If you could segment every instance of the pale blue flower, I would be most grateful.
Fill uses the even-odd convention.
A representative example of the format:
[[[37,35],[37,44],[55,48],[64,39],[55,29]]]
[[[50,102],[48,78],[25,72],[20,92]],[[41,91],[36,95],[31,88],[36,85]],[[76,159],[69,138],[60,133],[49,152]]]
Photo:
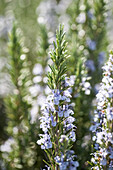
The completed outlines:
[[[51,124],[54,128],[56,125],[56,121],[54,121],[54,117],[51,113]]]
[[[96,42],[93,40],[89,39],[88,38],[86,42],[87,44],[89,49],[93,51],[96,50]]]
[[[106,57],[105,52],[101,51],[103,52],[100,52],[98,58],[98,62],[100,66],[104,64]]]
[[[106,166],[105,165],[107,164],[107,160],[104,158],[100,161],[100,165]]]
[[[76,138],[75,133],[76,132],[72,131],[69,133],[69,137],[74,143],[76,140]]]
[[[94,61],[92,60],[87,60],[86,63],[86,67],[93,72],[94,72],[96,68],[95,69]]]
[[[88,17],[91,19],[95,18],[94,17],[94,14],[93,13],[90,9],[87,13]]]
[[[63,111],[59,110],[58,112],[58,116],[61,117],[63,117]]]

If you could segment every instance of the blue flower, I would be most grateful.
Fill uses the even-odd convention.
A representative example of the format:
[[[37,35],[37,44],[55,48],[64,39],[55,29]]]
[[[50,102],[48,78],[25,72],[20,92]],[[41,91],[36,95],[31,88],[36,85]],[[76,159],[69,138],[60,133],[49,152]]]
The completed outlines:
[[[106,57],[105,52],[103,52],[103,51],[99,53],[98,60],[99,65],[103,65],[105,61]]]
[[[57,156],[55,157],[55,161],[59,164],[60,170],[68,170],[66,169],[71,170],[76,170],[79,165],[78,161],[74,161],[74,158],[77,156],[74,155],[74,151],[72,150],[68,150],[64,156],[61,152],[61,156]]]
[[[96,50],[96,42],[93,40],[89,39],[88,38],[86,42],[87,44],[89,49],[93,51]]]
[[[69,137],[74,143],[76,140],[76,138],[75,133],[76,132],[72,131],[69,133]]]
[[[63,117],[63,111],[61,110],[58,111],[58,116],[61,117]]]
[[[86,63],[86,67],[93,72],[95,71],[95,67],[94,62],[93,60],[87,60]]]
[[[95,18],[94,17],[94,16],[93,12],[89,10],[87,13],[88,17],[91,19]]]

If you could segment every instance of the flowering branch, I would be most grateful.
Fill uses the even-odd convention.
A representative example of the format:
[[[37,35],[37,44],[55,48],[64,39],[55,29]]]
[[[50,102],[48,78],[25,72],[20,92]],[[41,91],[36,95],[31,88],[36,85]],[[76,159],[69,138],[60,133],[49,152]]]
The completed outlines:
[[[47,163],[52,170],[59,170],[74,169],[78,166],[78,162],[74,161],[75,155],[74,157],[74,152],[71,148],[73,143],[76,139],[75,135],[75,131],[76,127],[72,124],[75,120],[72,115],[74,114],[72,110],[70,108],[70,96],[71,98],[70,91],[70,79],[66,77],[66,69],[67,71],[66,65],[67,57],[68,57],[66,48],[67,44],[67,43],[64,39],[65,34],[63,31],[63,27],[60,25],[59,31],[57,31],[56,38],[56,44],[54,41],[54,48],[55,48],[50,55],[53,62],[53,65],[49,65],[51,72],[48,73],[48,86],[50,87],[52,94],[47,97],[47,100],[45,104],[42,109],[42,116],[40,119],[40,123],[41,121],[40,127],[44,133],[40,135],[41,139],[36,142],[40,145],[41,145],[41,148],[45,150],[49,159],[49,164]]]
[[[97,95],[97,100],[98,104],[97,107],[97,111],[95,111],[94,123],[91,127],[92,132],[94,132],[93,141],[95,141],[94,150],[93,156],[91,161],[93,165],[92,169],[94,170],[101,169],[113,169],[113,52],[111,52],[109,59],[109,60],[102,69],[104,70],[103,77],[100,89]]]

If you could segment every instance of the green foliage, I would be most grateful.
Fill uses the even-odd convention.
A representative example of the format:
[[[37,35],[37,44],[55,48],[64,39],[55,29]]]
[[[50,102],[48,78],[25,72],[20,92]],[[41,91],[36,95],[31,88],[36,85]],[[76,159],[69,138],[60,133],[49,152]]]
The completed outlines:
[[[69,39],[69,45],[68,47],[70,51],[71,56],[70,61],[68,65],[71,69],[71,72],[68,74],[72,74],[76,75],[75,83],[73,89],[72,100],[75,105],[74,109],[75,111],[75,116],[77,124],[77,141],[74,147],[80,163],[80,167],[77,169],[86,168],[87,170],[87,161],[90,160],[91,142],[90,144],[91,139],[91,135],[89,131],[90,123],[90,115],[93,109],[92,102],[94,98],[95,94],[95,90],[94,90],[96,83],[97,85],[100,81],[102,76],[101,68],[102,66],[103,65],[99,64],[99,56],[101,52],[105,53],[108,42],[106,35],[106,20],[105,16],[106,10],[106,3],[102,0],[103,1],[98,1],[92,0],[94,1],[87,0],[89,1],[83,0],[78,0],[76,1],[77,2],[73,1],[72,2],[67,10],[67,12],[71,18],[70,22]],[[92,91],[91,89],[91,94],[89,96],[85,95],[80,86],[81,81],[85,77],[91,83]],[[88,40],[92,40],[96,45],[94,49],[92,51],[88,45]],[[90,63],[92,70],[94,66],[94,68],[93,72],[90,68],[86,68],[87,62],[87,60],[91,61],[95,64],[92,67]],[[72,64],[73,62],[73,67],[71,66]],[[100,11],[102,11],[101,15]]]
[[[1,143],[7,139],[7,135],[8,134],[4,133],[4,130],[6,126],[6,119],[5,108],[4,103],[2,97],[0,100],[0,144],[3,144]]]
[[[36,124],[30,124],[30,112],[31,104],[29,103],[27,98],[30,96],[28,89],[30,85],[29,77],[30,73],[28,67],[27,69],[27,64],[26,60],[27,54],[24,53],[23,50],[22,46],[18,37],[16,25],[14,23],[13,28],[10,37],[9,47],[10,59],[10,64],[9,71],[11,78],[13,89],[11,93],[9,94],[5,100],[6,110],[8,122],[7,127],[7,131],[10,138],[12,140],[11,149],[10,151],[7,150],[1,154],[8,170],[15,169],[26,169],[30,170],[31,169],[38,170],[39,166],[40,166],[39,162],[37,162],[39,151],[36,142],[37,137],[35,132]]]
[[[60,25],[59,31],[57,31],[56,36],[56,44],[54,41],[54,49],[51,54],[50,52],[51,58],[54,64],[51,67],[49,64],[50,70],[51,68],[51,73],[48,73],[48,85],[50,88],[51,89],[59,89],[60,91],[61,87],[61,82],[64,80],[65,76],[64,76],[67,70],[66,66],[67,60],[66,60],[68,56],[66,48],[67,47],[67,43],[64,39],[65,33],[63,31],[63,26]]]

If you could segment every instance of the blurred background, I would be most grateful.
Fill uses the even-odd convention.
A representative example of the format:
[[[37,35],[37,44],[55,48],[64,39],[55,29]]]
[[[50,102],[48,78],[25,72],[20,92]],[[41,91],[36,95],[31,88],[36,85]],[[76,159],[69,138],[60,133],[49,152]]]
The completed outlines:
[[[108,52],[112,50],[113,42],[113,29],[112,31],[113,23],[113,4],[112,0],[41,0],[0,0],[0,170],[14,170],[18,169],[29,170],[38,170],[45,167],[43,160],[44,158],[47,162],[47,156],[36,143],[39,138],[40,131],[39,118],[41,114],[40,109],[50,91],[47,85],[47,73],[49,70],[48,66],[51,62],[49,53],[53,47],[53,42],[55,39],[56,29],[58,29],[59,24],[64,24],[64,29],[66,32],[66,39],[68,42],[68,52],[70,56],[69,60],[67,64],[68,68],[68,76],[75,75],[75,82],[72,93],[72,106],[75,113],[76,123],[77,128],[76,132],[77,138],[76,142],[73,147],[80,165],[78,169],[91,169],[91,168],[87,161],[90,161],[91,147],[92,144],[90,128],[92,121],[93,113],[96,105],[95,96],[98,91],[102,76],[102,67],[108,58]]]

